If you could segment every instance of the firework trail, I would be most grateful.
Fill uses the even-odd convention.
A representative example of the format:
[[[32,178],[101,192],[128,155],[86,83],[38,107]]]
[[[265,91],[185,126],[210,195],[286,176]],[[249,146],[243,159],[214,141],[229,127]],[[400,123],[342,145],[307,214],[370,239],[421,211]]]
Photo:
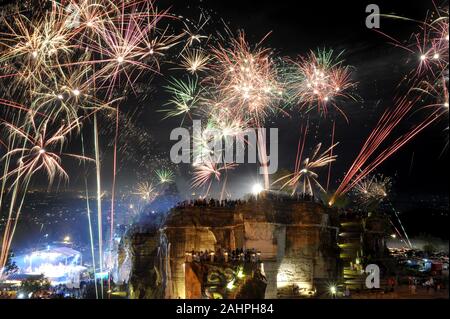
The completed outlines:
[[[67,136],[78,126],[74,123],[60,126],[54,133],[48,133],[48,120],[45,120],[40,126],[36,125],[35,117],[32,115],[28,121],[26,128],[21,128],[6,122],[2,123],[10,134],[10,145],[22,145],[11,149],[0,160],[5,163],[5,174],[1,177],[4,187],[8,179],[12,178],[10,185],[13,190],[8,218],[6,228],[3,235],[2,245],[2,249],[0,257],[0,268],[3,268],[10,248],[27,190],[32,177],[39,172],[42,171],[47,175],[49,187],[54,182],[55,178],[67,180],[68,176],[61,164],[61,157],[64,156],[74,158],[80,161],[92,161],[88,157],[62,152],[62,148],[67,140]],[[17,167],[9,169],[12,161],[17,163]],[[19,203],[16,212],[12,213],[16,203]]]
[[[389,199],[387,200],[391,208],[395,215],[402,230],[405,238],[407,240],[404,242],[407,242],[410,248],[413,248],[413,246],[411,242],[403,224],[401,221],[399,214],[399,213],[394,207],[391,201]],[[398,233],[398,230],[397,231]]]
[[[438,17],[430,22],[426,21],[422,23],[422,30],[417,34],[412,34],[413,44],[409,46],[402,45],[399,41],[389,37],[396,45],[405,49],[416,57],[417,67],[412,73],[412,86],[404,96],[397,100],[393,108],[389,109],[384,113],[376,126],[367,139],[355,161],[348,171],[329,204],[332,205],[337,197],[346,193],[356,185],[418,134],[426,128],[448,113],[448,12],[436,10]],[[393,131],[405,117],[413,112],[415,107],[430,110],[426,116],[422,119],[406,133],[397,138],[383,149],[382,144],[391,136]],[[422,101],[434,96],[437,101],[425,106],[420,106]],[[389,16],[395,18],[402,17]]]
[[[395,107],[386,111],[381,118],[375,128],[371,133],[362,148],[359,154],[345,176],[342,182],[333,196],[329,204],[332,205],[337,197],[346,193],[354,187],[359,182],[373,171],[387,159],[391,156],[423,130],[432,124],[439,118],[438,111],[435,111],[406,133],[397,138],[382,150],[382,145],[398,125],[411,110],[416,102],[410,101],[405,96]]]
[[[214,62],[211,66],[211,76],[206,79],[220,98],[222,106],[226,112],[240,115],[241,122],[260,127],[269,114],[273,114],[282,110],[279,106],[283,98],[283,89],[275,63],[272,50],[260,48],[260,44],[264,39],[252,49],[245,39],[245,35],[241,32],[237,38],[231,40],[227,47],[219,44],[217,48],[212,48],[212,58]],[[264,173],[264,184],[266,189],[270,188],[269,177],[267,163],[266,139],[262,131],[258,129],[258,148],[260,160]]]
[[[11,97],[21,96],[25,103],[2,97],[0,102],[2,106],[24,112],[24,117],[19,113],[12,122],[2,121],[12,137],[8,143],[3,143],[8,152],[2,159],[5,163],[2,185],[4,191],[7,187],[7,181],[12,180],[13,195],[10,216],[14,205],[21,207],[29,181],[34,174],[42,170],[47,173],[50,186],[55,178],[67,179],[68,175],[61,164],[61,156],[66,155],[85,161],[90,159],[83,155],[65,154],[61,151],[68,135],[81,133],[82,123],[94,116],[94,145],[97,186],[97,209],[100,269],[103,269],[102,207],[101,172],[98,113],[102,111],[115,112],[114,160],[111,214],[111,240],[113,235],[115,182],[119,153],[119,103],[129,90],[136,93],[134,87],[141,75],[158,73],[160,62],[169,48],[177,44],[180,37],[170,35],[169,28],[159,28],[161,20],[171,17],[166,11],[159,11],[151,0],[122,1],[95,0],[53,2],[45,5],[40,13],[18,11],[4,18],[0,40],[0,60],[1,70],[0,79],[10,81],[4,84],[4,92]],[[9,247],[14,227],[8,225],[5,235],[9,239],[3,242],[2,259]],[[14,167],[13,159],[20,158],[18,167]],[[49,135],[47,131],[56,133]]]
[[[356,200],[365,210],[370,209],[371,206],[381,204],[379,203],[386,202],[388,204],[399,224],[403,234],[398,230],[394,223],[390,220],[391,224],[397,233],[401,238],[405,237],[405,242],[412,248],[411,242],[404,226],[401,220],[398,212],[394,207],[389,197],[389,194],[392,187],[392,178],[381,175],[373,175],[365,178],[358,183],[354,188],[352,192]]]

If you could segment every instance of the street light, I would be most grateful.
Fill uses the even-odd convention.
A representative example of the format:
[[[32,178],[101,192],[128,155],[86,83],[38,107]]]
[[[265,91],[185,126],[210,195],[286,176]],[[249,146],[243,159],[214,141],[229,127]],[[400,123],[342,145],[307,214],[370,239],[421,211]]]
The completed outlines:
[[[329,292],[332,298],[335,299],[336,297],[337,291],[337,287],[334,285],[330,285],[329,288]]]
[[[335,286],[331,286],[330,289],[330,293],[333,295],[335,295],[337,291]]]

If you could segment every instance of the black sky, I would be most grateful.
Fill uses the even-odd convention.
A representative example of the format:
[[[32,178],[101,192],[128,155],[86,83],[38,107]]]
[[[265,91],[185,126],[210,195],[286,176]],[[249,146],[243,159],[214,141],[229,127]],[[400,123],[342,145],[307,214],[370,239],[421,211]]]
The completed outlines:
[[[173,14],[196,21],[202,12],[211,19],[204,32],[223,31],[225,22],[233,33],[243,29],[249,43],[257,43],[270,33],[262,45],[274,49],[277,55],[292,57],[320,48],[331,48],[338,52],[343,50],[346,63],[354,67],[353,77],[358,84],[356,92],[359,96],[357,102],[346,102],[341,105],[350,119],[349,125],[342,117],[337,117],[336,140],[340,141],[337,151],[339,158],[333,169],[334,187],[355,158],[364,141],[386,108],[391,107],[395,96],[399,94],[398,86],[404,75],[410,72],[414,65],[405,63],[409,57],[407,52],[390,44],[388,39],[365,26],[366,6],[374,1],[292,1],[282,0],[272,1],[228,0],[224,1],[210,0],[191,0],[187,1],[157,0],[159,8],[169,8]],[[448,125],[448,117],[424,132],[380,167],[376,172],[395,177],[395,192],[411,196],[429,194],[448,195],[448,151],[443,150],[448,140],[448,131],[443,131]],[[155,76],[151,84],[153,91],[146,101],[130,98],[123,109],[130,110],[138,107],[143,111],[135,119],[137,126],[150,133],[159,144],[158,152],[168,151],[173,142],[169,142],[170,131],[179,125],[179,119],[162,121],[163,114],[156,110],[163,109],[168,97],[164,90],[168,78],[179,74],[169,66],[164,66],[162,76]],[[280,167],[291,169],[294,163],[301,116],[294,114],[291,118],[278,117],[268,120],[268,126],[280,128]],[[377,0],[382,14],[394,14],[422,21],[433,7],[433,1]],[[419,31],[419,24],[382,18],[381,31],[401,40],[407,40],[411,33]],[[314,126],[309,137],[308,147],[312,148],[319,142],[330,144],[331,120],[310,116]],[[230,181],[230,186],[239,189],[245,188],[250,177],[255,176],[255,167],[247,167]],[[398,128],[394,135],[404,133],[418,117],[413,117]],[[105,152],[105,186],[108,185],[108,156]],[[126,175],[120,177],[128,183],[134,183]],[[187,183],[189,176],[184,173],[181,179]],[[76,175],[80,172],[77,167],[70,170]],[[173,22],[178,28],[182,27],[181,23]],[[71,179],[77,183],[77,177]]]
[[[256,43],[270,33],[262,45],[274,49],[281,56],[295,56],[319,48],[331,48],[338,52],[344,50],[346,63],[355,67],[354,80],[358,82],[357,94],[361,97],[357,102],[345,102],[342,106],[350,119],[350,125],[341,118],[337,119],[336,139],[341,142],[338,148],[339,158],[334,169],[335,181],[340,178],[356,156],[363,142],[373,128],[385,109],[392,106],[394,97],[402,91],[397,88],[403,76],[411,71],[413,64],[406,64],[410,56],[407,52],[390,44],[387,38],[365,27],[366,6],[373,1],[245,1],[232,0],[222,1],[203,1],[160,1],[162,7],[166,3],[170,3],[173,12],[195,20],[200,14],[200,8],[208,12],[214,21],[213,26],[221,30],[223,20],[233,32],[244,30],[249,42]],[[376,172],[395,177],[395,191],[400,194],[407,194],[411,197],[415,194],[448,194],[448,152],[444,150],[448,137],[448,131],[443,131],[449,119],[444,120],[428,129],[379,168]],[[280,129],[280,165],[290,169],[294,163],[298,136],[299,118],[295,116],[289,119],[279,117],[270,120],[271,125]],[[434,7],[432,1],[377,1],[382,14],[393,14],[419,20],[424,20],[428,11]],[[407,40],[412,32],[418,32],[419,25],[411,22],[382,18],[381,23],[381,31],[400,40]],[[309,147],[313,147],[317,142],[329,143],[331,127],[327,119],[314,121],[317,126],[315,134],[311,134]],[[178,122],[159,124],[158,115],[152,117],[150,123],[153,128],[158,127],[162,130],[156,133],[163,144],[168,143],[168,127],[176,126]],[[404,125],[400,125],[394,136],[404,133],[419,118],[415,117],[405,121]],[[239,176],[235,181],[239,187],[247,181],[239,182]],[[249,168],[249,174],[254,174],[254,168]]]

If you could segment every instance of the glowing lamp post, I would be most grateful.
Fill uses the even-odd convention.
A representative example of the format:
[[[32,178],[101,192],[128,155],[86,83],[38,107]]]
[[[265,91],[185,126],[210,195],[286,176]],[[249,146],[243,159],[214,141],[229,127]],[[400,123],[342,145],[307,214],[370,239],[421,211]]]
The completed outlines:
[[[329,287],[330,295],[331,293],[332,298],[336,298],[337,289],[336,286],[333,285]]]

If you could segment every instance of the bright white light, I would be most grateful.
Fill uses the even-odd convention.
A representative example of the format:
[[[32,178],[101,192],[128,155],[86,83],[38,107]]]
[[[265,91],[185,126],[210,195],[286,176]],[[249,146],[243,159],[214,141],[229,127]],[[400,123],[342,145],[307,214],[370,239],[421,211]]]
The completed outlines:
[[[435,53],[433,57],[435,60],[439,59],[440,57],[441,56],[437,53]]]
[[[254,184],[252,188],[252,192],[254,195],[258,195],[264,190],[261,184],[257,183],[258,184]]]
[[[45,149],[40,149],[39,152],[39,154],[44,154],[46,152]]]
[[[81,92],[80,91],[79,89],[75,89],[71,92],[76,96],[79,96]]]
[[[59,94],[57,96],[58,99],[62,100],[63,99],[63,95]]]
[[[421,55],[420,58],[420,60],[424,61],[424,59],[425,61],[427,57],[426,56],[426,55]]]
[[[117,59],[118,63],[120,63],[124,62],[124,57],[123,56],[119,56]]]
[[[330,289],[330,293],[333,295],[335,295],[337,291],[336,287],[334,286],[332,286],[328,289]]]
[[[37,51],[33,51],[32,54],[32,56],[33,58],[37,58],[38,54],[38,52]]]

